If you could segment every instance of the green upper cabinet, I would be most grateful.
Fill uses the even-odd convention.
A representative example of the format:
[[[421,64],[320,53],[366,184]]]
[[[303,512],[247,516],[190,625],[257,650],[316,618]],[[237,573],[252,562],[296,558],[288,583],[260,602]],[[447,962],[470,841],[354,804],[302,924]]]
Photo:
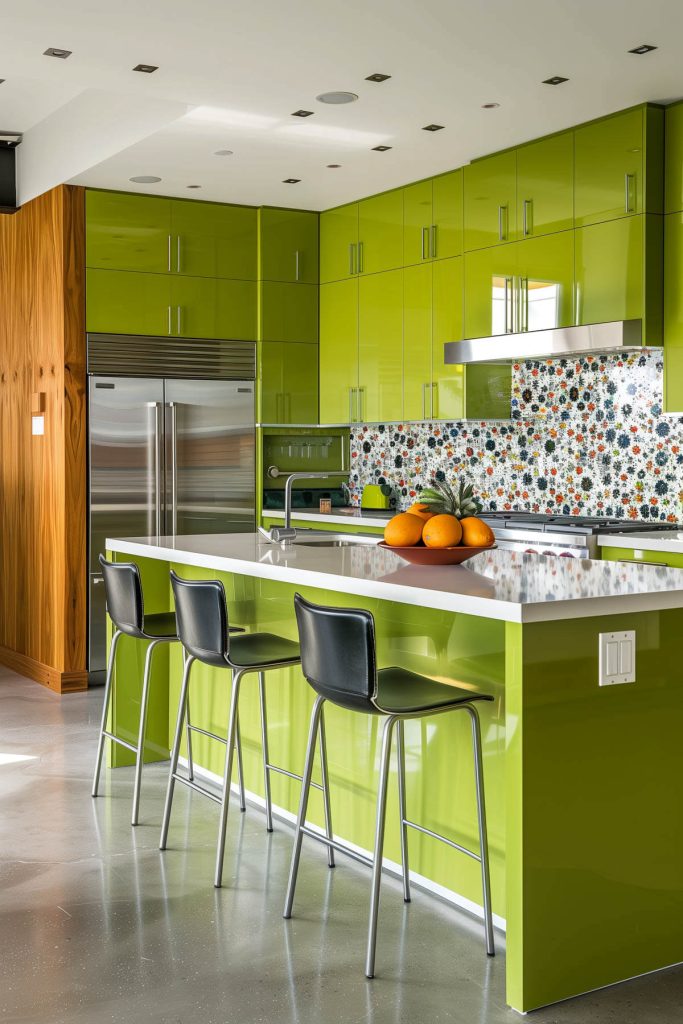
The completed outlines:
[[[88,331],[102,333],[158,336],[175,333],[175,322],[171,299],[171,279],[168,275],[87,268],[86,274],[86,327]]]
[[[566,132],[520,147],[517,151],[517,223],[520,237],[528,238],[573,228],[574,201],[573,192],[573,132]]]
[[[524,240],[517,243],[517,276],[515,296],[516,316],[515,331],[532,331],[571,326],[574,322],[574,231],[568,231]]]
[[[359,221],[356,272],[360,274],[372,274],[402,267],[403,263],[403,190],[396,190],[363,200],[359,204]]]
[[[93,268],[151,273],[168,273],[171,269],[172,244],[171,229],[171,200],[125,193],[86,190],[86,266]]]
[[[516,151],[511,150],[473,162],[464,168],[464,251],[475,250],[508,242],[517,238],[516,195]]]
[[[321,423],[346,423],[360,420],[359,370],[358,355],[358,312],[359,282],[357,277],[320,285],[320,346],[319,350]]]
[[[358,307],[359,397],[358,419],[364,422],[390,422],[403,417],[403,270],[395,270],[377,274],[369,274],[360,278]]]
[[[426,420],[432,416],[432,390],[433,386],[432,363],[432,344],[433,266],[428,263],[421,263],[404,269],[403,320],[403,416],[408,420]]]
[[[576,323],[588,324],[644,317],[645,247],[645,217],[637,216],[585,227],[576,232]]]
[[[664,304],[664,332],[665,408],[666,412],[683,412],[683,213],[674,213],[665,217]]]
[[[195,278],[178,275],[171,278],[171,313],[172,333],[182,337],[211,338],[220,338],[236,340],[255,341],[257,336],[257,311],[256,282],[206,278]]]
[[[301,342],[316,345],[318,341],[318,285],[287,283],[269,280],[260,282],[260,307],[261,325],[260,336],[262,340],[271,341]]]
[[[462,169],[411,185],[403,190],[404,247],[402,264],[409,266],[426,260],[448,258],[462,254]]]
[[[516,325],[516,311],[515,295],[518,248],[516,242],[506,245],[489,248],[466,253],[464,257],[464,292],[465,296],[464,333],[466,338],[490,337],[514,332]]]
[[[640,213],[644,211],[645,166],[644,153],[646,140],[644,108],[639,107],[577,128],[574,133],[575,147],[575,226],[582,226]]]
[[[358,240],[358,202],[323,212],[320,217],[320,283],[342,280],[356,274]]]
[[[665,117],[665,209],[666,213],[671,213],[683,211],[683,103],[678,103],[666,108]]]
[[[185,200],[171,200],[171,268],[174,273],[195,277],[238,279],[254,281],[257,275],[257,212],[254,208],[243,206],[234,206]]]
[[[432,417],[442,419],[451,418],[455,419],[464,417],[464,371],[462,366],[444,363],[444,346],[447,341],[462,341],[464,328],[463,317],[463,257],[455,257],[435,262],[433,267],[432,360]]]
[[[260,410],[259,415],[261,422],[278,424],[297,423],[318,423],[318,364],[317,351],[306,344],[274,342],[263,342],[260,346],[259,372],[260,376]]]
[[[266,207],[260,210],[260,278],[264,280],[291,283],[318,284],[318,249],[319,215],[313,212]]]

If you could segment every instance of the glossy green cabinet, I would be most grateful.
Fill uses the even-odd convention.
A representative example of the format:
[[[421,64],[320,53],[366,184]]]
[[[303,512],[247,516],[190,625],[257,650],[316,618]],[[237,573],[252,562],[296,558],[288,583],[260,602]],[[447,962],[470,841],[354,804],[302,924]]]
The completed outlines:
[[[358,308],[359,282],[357,278],[323,284],[320,288],[320,345],[319,350],[321,423],[347,423],[359,420]]]
[[[403,265],[408,266],[428,260],[448,258],[462,254],[462,169],[411,185],[403,190],[403,208],[404,238]]]
[[[576,252],[576,323],[587,324],[644,317],[644,216],[609,221],[579,229],[575,232]]]
[[[432,400],[433,378],[432,370],[433,264],[422,263],[404,268],[403,318],[403,416],[408,420],[426,420],[432,417]]]
[[[520,238],[528,238],[573,228],[574,203],[573,196],[573,163],[574,149],[573,132],[567,132],[528,144],[517,149],[517,222]]]
[[[257,274],[257,210],[251,207],[200,202],[188,200],[171,200],[171,269],[173,273],[190,277],[237,279],[255,281]]]
[[[320,220],[320,282],[324,283],[341,280],[353,276],[356,272],[356,265],[358,238],[358,203],[353,203],[322,213]]]
[[[574,319],[574,274],[575,250],[573,230],[526,239],[516,244],[517,277],[515,299],[515,330],[520,331],[544,330],[573,325]]]
[[[644,109],[639,107],[577,128],[574,133],[575,147],[575,223],[577,227],[606,221],[643,212],[644,184],[644,150],[645,146]]]
[[[255,282],[247,281],[204,278],[192,278],[179,275],[171,279],[172,313],[175,317],[175,334],[186,337],[208,337],[238,340],[257,340],[257,287]]]
[[[666,108],[665,121],[665,213],[673,213],[683,211],[683,103],[678,103]]]
[[[168,273],[171,269],[172,248],[171,223],[171,200],[125,193],[87,190],[85,199],[86,207],[86,266],[90,268],[150,273]]]
[[[403,417],[403,271],[398,270],[364,276],[359,279],[358,321],[359,385],[357,419],[363,422],[390,422]]]
[[[267,207],[259,210],[260,240],[260,276],[262,280],[313,285],[318,283],[318,249],[319,215],[314,212]]]
[[[359,220],[356,259],[356,273],[361,275],[378,273],[402,267],[403,263],[403,190],[399,189],[363,200],[358,205]]]
[[[435,262],[433,266],[432,317],[432,400],[431,415],[435,418],[461,418],[465,415],[464,368],[458,365],[444,364],[444,344],[448,341],[461,341],[464,335],[463,312],[463,270],[464,260],[461,256]]]
[[[664,305],[664,336],[665,412],[683,412],[683,213],[674,213],[665,216]]]
[[[167,335],[175,332],[171,298],[171,279],[169,275],[87,268],[86,273],[86,327],[89,332],[138,335]]]
[[[509,150],[471,163],[464,168],[464,251],[475,250],[508,242],[517,238],[516,181],[516,150]]]
[[[300,342],[317,345],[318,337],[318,285],[284,283],[275,281],[262,281],[259,286],[260,290],[260,311],[261,323],[260,336],[262,340]]]
[[[297,423],[318,423],[318,353],[316,348],[308,344],[275,342],[262,342],[260,346],[260,359],[259,363],[261,403],[259,417],[261,422],[278,424]]]
[[[515,292],[518,248],[516,242],[464,253],[464,292],[465,296],[464,337],[469,338],[490,337],[514,332],[516,323],[516,311]]]

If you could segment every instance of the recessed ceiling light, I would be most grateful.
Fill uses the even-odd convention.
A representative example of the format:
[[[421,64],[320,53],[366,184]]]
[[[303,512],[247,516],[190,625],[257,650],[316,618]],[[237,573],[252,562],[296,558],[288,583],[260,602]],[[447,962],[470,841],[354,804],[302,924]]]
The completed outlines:
[[[365,80],[377,83],[381,83],[392,77],[389,75],[378,73],[374,73],[368,76],[367,76]]]
[[[358,99],[358,95],[352,92],[336,91],[331,91],[316,96],[317,101],[328,104],[337,105],[352,103]]]
[[[657,49],[658,47],[653,45],[647,44],[642,44],[628,51],[628,52],[633,54],[642,55],[650,52]]]
[[[295,183],[299,183],[301,179],[289,178],[283,180],[283,183],[293,184]]]
[[[140,175],[129,178],[129,181],[136,183],[147,184],[157,183],[161,181],[161,177],[150,175]]]
[[[233,155],[233,151],[226,149],[220,149],[222,150],[214,151],[214,155],[223,157]]]
[[[551,85],[556,86],[563,83],[568,81],[570,79],[560,76],[553,76],[547,80],[543,80],[542,84],[547,84]]]
[[[308,110],[300,109],[294,112],[293,112],[291,116],[305,118],[312,115],[314,112]]]
[[[500,103],[496,102],[490,102],[488,103],[482,104],[482,109],[492,109],[500,107]]]
[[[134,71],[143,73],[150,74],[158,70],[158,66],[156,66],[145,64],[137,64],[133,69]]]
[[[436,124],[431,124],[424,126],[422,130],[431,132],[435,132],[443,129],[444,126]]]
[[[68,50],[53,47],[49,47],[44,53],[43,55],[64,59],[68,58],[73,52]]]
[[[191,184],[186,186],[189,189],[200,189],[202,186],[198,184]]]
[[[384,152],[390,150],[392,147],[385,145],[379,145],[371,148],[374,151]]]
[[[332,169],[336,169],[341,167],[341,165],[339,164],[331,164],[327,165],[327,168]]]

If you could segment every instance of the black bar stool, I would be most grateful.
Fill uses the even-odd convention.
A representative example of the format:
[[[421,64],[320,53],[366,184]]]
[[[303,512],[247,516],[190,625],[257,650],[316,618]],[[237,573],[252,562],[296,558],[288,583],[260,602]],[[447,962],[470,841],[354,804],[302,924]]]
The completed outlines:
[[[486,951],[492,957],[494,949],[480,729],[475,702],[494,698],[445,684],[398,667],[377,670],[374,619],[369,611],[323,607],[308,602],[297,593],[295,603],[301,648],[302,672],[318,695],[312,711],[298,817],[284,912],[284,918],[291,918],[303,836],[308,836],[351,856],[372,868],[371,901],[365,972],[368,978],[374,977],[388,778],[393,730],[397,728],[398,776],[404,899],[410,901],[407,829],[411,827],[441,841],[480,862],[483,893]],[[309,786],[319,724],[325,700],[352,711],[381,716],[383,720],[381,761],[377,802],[374,856],[369,858],[306,826]],[[408,819],[406,811],[405,766],[403,724],[406,719],[425,717],[457,710],[467,711],[471,720],[474,755],[480,848],[477,854]]]
[[[105,738],[126,748],[136,755],[133,803],[131,825],[138,825],[145,735],[153,652],[159,644],[178,642],[175,614],[171,612],[146,615],[139,569],[135,563],[110,562],[100,555],[99,559],[103,573],[107,611],[115,627],[110,649],[106,678],[104,700],[92,789],[92,796],[97,798]],[[107,730],[107,723],[113,688],[113,673],[118,643],[123,634],[149,643],[145,659],[137,746]],[[239,775],[242,807],[246,807],[244,797],[241,746],[237,732]],[[188,732],[188,773],[193,777],[191,738]],[[244,632],[240,627],[234,627],[235,632]]]
[[[175,601],[178,635],[186,651],[186,656],[160,841],[160,850],[166,849],[175,782],[179,782],[219,803],[221,807],[217,846],[214,886],[221,887],[232,772],[233,750],[239,722],[238,715],[240,687],[243,676],[248,673],[258,673],[261,713],[263,767],[268,831],[272,831],[272,812],[269,772],[276,771],[301,781],[301,776],[270,764],[268,754],[264,672],[300,664],[299,644],[271,633],[254,633],[230,638],[225,590],[218,580],[190,581],[182,579],[172,571],[171,578]],[[232,689],[226,738],[193,726],[187,728],[226,744],[226,753],[222,794],[218,796],[178,773],[178,757],[186,714],[191,668],[195,661],[232,671]],[[323,791],[327,837],[332,838],[324,725],[320,723],[322,785],[312,784]],[[328,858],[330,866],[334,865],[333,852],[330,847]]]

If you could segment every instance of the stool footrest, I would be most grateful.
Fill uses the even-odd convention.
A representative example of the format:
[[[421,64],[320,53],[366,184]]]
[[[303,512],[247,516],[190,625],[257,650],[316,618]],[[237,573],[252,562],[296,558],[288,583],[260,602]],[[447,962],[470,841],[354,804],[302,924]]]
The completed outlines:
[[[126,741],[107,731],[103,731],[103,735],[112,741],[126,748],[132,752],[136,754],[138,753],[138,747]]]
[[[222,743],[222,744],[227,745],[227,738],[218,735],[199,727],[192,725],[186,725],[186,730],[190,732],[195,732]]]
[[[325,835],[316,831],[305,825],[301,825],[301,832],[322,844],[346,855],[368,867],[373,867],[373,862],[372,858],[358,852],[344,844],[334,840],[330,839]]]
[[[297,781],[301,782],[303,781],[302,776],[275,765],[269,763],[265,766],[268,771],[272,771],[290,778]],[[314,781],[311,781],[311,787],[321,791],[323,790],[322,785]]]
[[[402,819],[402,824],[410,827],[417,831],[440,841],[454,849],[468,856],[478,862],[481,862],[481,857],[472,851],[453,841],[435,832],[407,819]]]
[[[217,795],[184,776],[183,776],[178,773],[173,773],[173,779],[178,782],[199,793],[205,796],[218,804],[222,804],[222,796]]]

